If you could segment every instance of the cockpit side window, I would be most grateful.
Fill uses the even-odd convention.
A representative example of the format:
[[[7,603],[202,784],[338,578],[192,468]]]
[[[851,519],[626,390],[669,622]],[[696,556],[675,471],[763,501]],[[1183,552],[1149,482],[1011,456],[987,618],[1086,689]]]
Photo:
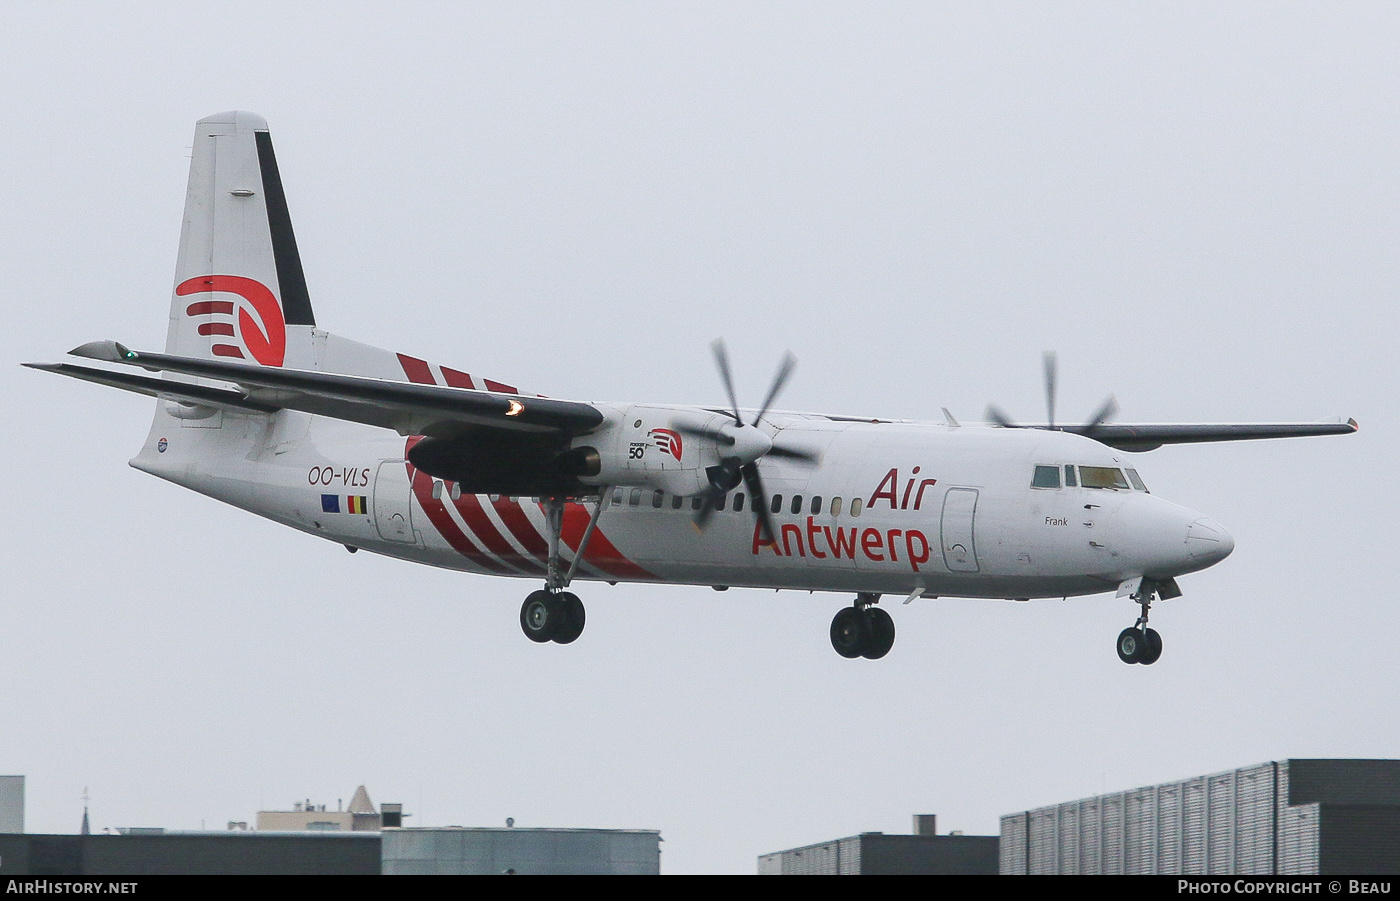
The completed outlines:
[[[1135,469],[1128,469],[1126,472],[1129,479],[1132,483],[1134,488],[1137,490],[1150,493],[1145,484]]]
[[[1060,471],[1058,466],[1036,465],[1031,487],[1056,489],[1060,488]]]
[[[1081,483],[1085,488],[1129,490],[1129,484],[1119,469],[1108,467],[1079,466],[1079,471]]]
[[[1074,465],[1064,465],[1064,482],[1066,487],[1076,487],[1077,483]]]

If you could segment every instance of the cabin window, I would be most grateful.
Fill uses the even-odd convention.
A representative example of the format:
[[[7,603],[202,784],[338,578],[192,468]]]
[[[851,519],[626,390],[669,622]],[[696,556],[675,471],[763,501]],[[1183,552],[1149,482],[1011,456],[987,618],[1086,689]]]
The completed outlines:
[[[642,489],[638,488],[633,488],[629,497],[629,506],[635,507],[639,505],[640,503],[642,493]]]
[[[802,496],[798,495],[794,495],[791,502],[790,509],[791,514],[796,515],[801,513],[803,500]]]
[[[1121,471],[1115,468],[1107,467],[1097,467],[1079,466],[1082,487],[1100,489],[1129,490],[1129,485]]]
[[[1074,466],[1070,465],[1064,465],[1064,483],[1066,487],[1077,487],[1077,482],[1076,475]]]
[[[861,497],[851,499],[849,512],[852,517],[858,517],[861,511],[863,502]]]
[[[693,511],[698,511],[702,509],[704,502],[704,498],[701,496],[697,496],[692,498],[691,506]]]
[[[1128,469],[1126,472],[1129,479],[1132,483],[1134,488],[1137,490],[1150,493],[1145,484],[1135,469]]]
[[[614,506],[621,506],[623,502],[622,497],[623,492],[621,488],[614,488],[612,495],[612,502]]]
[[[725,511],[728,495],[721,495],[715,500],[714,509],[717,511]]]
[[[834,517],[839,517],[842,509],[842,499],[840,496],[833,498],[830,508],[830,514]]]
[[[735,492],[734,499],[733,510],[737,512],[742,511],[744,506],[744,494],[741,492]]]
[[[658,489],[654,491],[652,501],[653,508],[660,509],[663,504],[664,491]]]
[[[819,496],[813,496],[811,504],[811,514],[815,516],[821,514],[822,504],[822,498]]]
[[[776,514],[781,512],[782,502],[782,495],[777,494],[772,497],[770,508],[770,512]]]
[[[674,495],[672,498],[672,503],[671,505],[673,510],[679,510],[683,507],[684,498],[679,495]]]
[[[1032,488],[1056,489],[1060,488],[1060,473],[1059,468],[1055,466],[1037,465],[1034,470]]]

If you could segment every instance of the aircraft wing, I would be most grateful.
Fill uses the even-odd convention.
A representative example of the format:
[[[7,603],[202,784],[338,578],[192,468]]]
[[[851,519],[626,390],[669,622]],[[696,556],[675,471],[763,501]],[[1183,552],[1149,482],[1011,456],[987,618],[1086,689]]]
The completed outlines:
[[[1136,452],[1153,450],[1165,444],[1178,444],[1328,435],[1349,434],[1358,431],[1356,420],[1350,419],[1344,423],[1178,424],[1094,424],[1078,426],[1061,426],[1061,430],[1080,434],[1121,450]]]
[[[357,376],[245,364],[132,351],[113,341],[90,342],[69,352],[75,356],[141,367],[148,370],[216,380],[237,385],[238,391],[99,370],[67,364],[26,364],[32,367],[150,395],[189,403],[261,411],[289,409],[392,429],[403,435],[433,435],[475,430],[543,435],[588,433],[604,421],[604,415],[590,404],[546,398],[526,397],[468,389],[417,384]]]

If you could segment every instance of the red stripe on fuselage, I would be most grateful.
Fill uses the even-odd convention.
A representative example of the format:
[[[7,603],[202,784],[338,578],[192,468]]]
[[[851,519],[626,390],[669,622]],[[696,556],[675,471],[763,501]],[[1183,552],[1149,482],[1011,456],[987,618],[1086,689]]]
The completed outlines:
[[[441,500],[432,497],[433,479],[418,470],[405,458],[405,466],[411,482],[411,490],[438,533],[460,554],[487,571],[500,575],[512,574],[510,569],[499,563],[476,548],[461,531],[449,514]],[[414,445],[421,439],[421,435],[407,438],[405,449],[405,457]]]
[[[478,566],[492,573],[503,575],[514,574],[509,568],[486,555],[475,547],[459,529],[441,501],[432,497],[432,478],[410,467],[412,491],[430,521],[444,539],[459,553]]]
[[[447,385],[453,387],[475,389],[475,385],[470,375],[444,366],[440,367]]]
[[[548,543],[530,520],[517,499],[510,499],[500,496],[492,505],[506,527],[529,553],[534,555],[542,562],[548,562]]]
[[[595,528],[584,556],[584,561],[606,574],[624,578],[655,580],[656,576],[628,559],[607,539],[600,528]],[[581,503],[567,503],[565,507],[562,534],[562,539],[569,548],[576,553],[590,518],[590,513]]]
[[[487,516],[477,495],[464,494],[453,503],[476,538],[481,540],[487,549],[510,564],[529,574],[540,575],[546,571],[537,562],[517,552],[494,526]]]
[[[482,379],[487,391],[512,394],[516,394],[520,393],[514,387],[488,379]]]
[[[399,353],[396,355],[409,381],[414,383],[421,384],[435,385],[436,381],[429,366],[425,361]]]

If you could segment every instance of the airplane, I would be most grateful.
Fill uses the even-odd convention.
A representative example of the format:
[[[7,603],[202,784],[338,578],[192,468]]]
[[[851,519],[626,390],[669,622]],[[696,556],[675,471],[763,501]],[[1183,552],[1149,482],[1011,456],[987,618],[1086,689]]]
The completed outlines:
[[[1019,425],[993,406],[985,424],[913,421],[781,411],[771,407],[793,371],[793,357],[784,358],[760,408],[740,408],[724,343],[711,346],[729,405],[712,408],[652,403],[575,401],[537,395],[477,374],[342,338],[317,327],[267,123],[256,114],[234,110],[197,122],[164,352],[137,351],[114,341],[91,341],[69,353],[107,366],[31,362],[23,365],[158,398],[152,427],[131,467],[345,547],[462,571],[544,581],[521,605],[519,625],[532,642],[572,643],[585,629],[585,605],[569,588],[578,580],[853,593],[831,622],[830,643],[843,658],[882,659],[895,643],[895,624],[880,598],[1059,598],[1112,592],[1139,605],[1140,616],[1117,637],[1117,654],[1127,664],[1153,664],[1162,655],[1162,638],[1148,623],[1151,604],[1182,595],[1176,578],[1212,566],[1232,553],[1234,538],[1215,520],[1151,494],[1129,455],[1169,444],[1352,433],[1357,423],[1115,425],[1112,398],[1084,425],[1055,424],[1055,358],[1046,357],[1047,424]]]

